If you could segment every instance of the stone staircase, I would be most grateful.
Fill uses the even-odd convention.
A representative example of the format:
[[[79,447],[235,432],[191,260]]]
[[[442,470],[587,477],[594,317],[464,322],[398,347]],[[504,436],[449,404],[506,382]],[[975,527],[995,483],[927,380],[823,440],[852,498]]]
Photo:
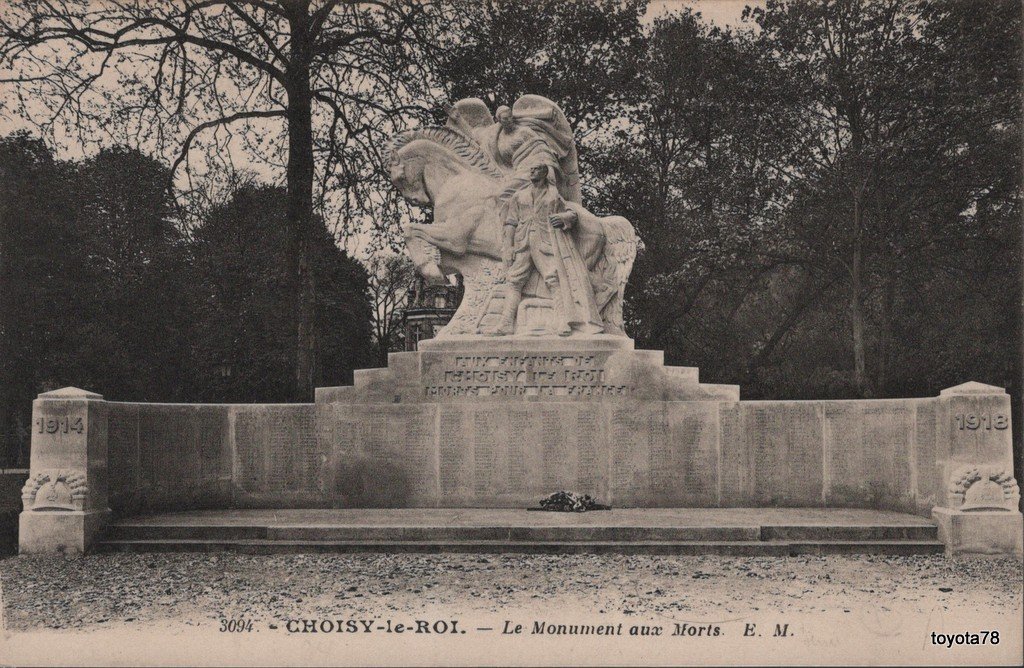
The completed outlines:
[[[789,509],[632,509],[572,514],[483,509],[421,510],[291,510],[211,511],[128,518],[113,523],[97,549],[105,551],[231,551],[257,554],[331,552],[504,553],[604,553],[617,554],[786,556],[804,554],[933,554],[944,551],[935,525],[920,517],[872,511]]]

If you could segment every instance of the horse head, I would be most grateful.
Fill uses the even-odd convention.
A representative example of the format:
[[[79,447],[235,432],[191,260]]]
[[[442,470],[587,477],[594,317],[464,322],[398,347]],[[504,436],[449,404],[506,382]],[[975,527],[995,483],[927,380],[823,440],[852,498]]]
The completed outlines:
[[[403,156],[400,151],[392,153],[391,161],[389,167],[389,173],[391,181],[406,200],[417,206],[426,206],[432,203],[424,178],[425,157],[417,156]]]
[[[477,144],[460,133],[445,127],[428,127],[399,133],[394,137],[388,150],[389,170],[392,182],[407,199],[414,204],[438,204],[435,200],[441,190],[449,186],[455,186],[464,192],[469,181],[477,191],[482,186],[489,191],[491,184],[504,178],[504,173]]]

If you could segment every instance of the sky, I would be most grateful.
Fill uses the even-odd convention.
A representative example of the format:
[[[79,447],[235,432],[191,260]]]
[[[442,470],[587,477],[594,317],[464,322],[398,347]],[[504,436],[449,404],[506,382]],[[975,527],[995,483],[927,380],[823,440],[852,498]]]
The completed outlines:
[[[647,14],[648,18],[677,9],[688,7],[701,14],[704,19],[721,27],[728,25],[737,26],[742,24],[741,16],[745,6],[763,6],[765,0],[651,0]]]

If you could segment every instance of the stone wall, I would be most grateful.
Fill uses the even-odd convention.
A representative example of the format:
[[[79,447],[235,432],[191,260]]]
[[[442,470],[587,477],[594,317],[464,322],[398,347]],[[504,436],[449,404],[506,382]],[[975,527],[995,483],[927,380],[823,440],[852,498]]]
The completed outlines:
[[[554,401],[518,404],[511,410],[500,409],[492,403],[466,401],[458,405],[426,405],[326,403],[318,406],[319,436],[327,463],[324,492],[344,506],[521,507],[535,505],[539,498],[558,489],[573,489],[620,507],[758,507],[762,506],[875,508],[929,515],[933,506],[942,501],[946,452],[937,452],[936,413],[943,401],[937,398],[873,401],[656,402],[630,401],[590,403]]]
[[[944,504],[948,479],[957,465],[977,464],[1011,466],[1008,429],[967,428],[968,416],[1009,415],[1008,396],[988,394],[914,399],[829,401],[707,401],[523,402],[508,411],[492,402],[461,401],[450,404],[357,404],[333,402],[296,405],[186,405],[107,402],[109,505],[118,514],[171,509],[253,507],[525,507],[558,488],[577,490],[622,507],[757,507],[764,506],[873,508],[930,515],[932,507]]]
[[[106,402],[98,395],[71,388],[41,395],[34,403],[31,476],[23,489],[19,539],[21,551],[85,550],[114,512],[120,515],[179,509],[260,507],[528,507],[561,488],[590,494],[616,507],[853,507],[900,511],[935,517],[945,541],[975,550],[1019,551],[1019,494],[1013,477],[1009,397],[1001,389],[970,382],[926,399],[839,401],[739,401],[730,387],[701,385],[695,369],[674,371],[655,396],[516,393],[512,401],[488,394],[436,397],[409,379],[396,392],[385,370],[362,373],[363,384],[372,384],[375,401],[351,401],[352,396],[365,398],[358,375],[355,388],[324,388],[313,405],[185,405]]]
[[[317,504],[321,497],[317,486],[319,460],[315,452],[313,405],[213,404],[200,405],[124,403],[108,402],[108,464],[110,508],[119,514],[176,509],[184,509]]]
[[[723,504],[735,506],[804,506],[872,508],[929,514],[937,496],[931,476],[922,480],[915,469],[920,453],[934,448],[934,398],[875,401],[744,402],[722,408],[723,438]]]

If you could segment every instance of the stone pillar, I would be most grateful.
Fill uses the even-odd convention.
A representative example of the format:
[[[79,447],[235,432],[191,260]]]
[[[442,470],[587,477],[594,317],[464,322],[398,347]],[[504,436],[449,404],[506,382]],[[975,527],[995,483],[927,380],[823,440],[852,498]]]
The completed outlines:
[[[33,404],[30,474],[22,492],[23,509],[19,523],[19,553],[84,552],[88,550],[108,519],[111,512],[108,506],[107,487],[107,406],[101,395],[71,387],[40,394]]]
[[[1002,388],[970,382],[940,392],[938,419],[938,467],[942,474],[941,505],[933,508],[932,515],[938,525],[939,537],[945,543],[947,553],[1008,554],[1024,557],[1024,517],[1019,509],[1020,497],[1018,484],[1014,479],[1009,397]]]

